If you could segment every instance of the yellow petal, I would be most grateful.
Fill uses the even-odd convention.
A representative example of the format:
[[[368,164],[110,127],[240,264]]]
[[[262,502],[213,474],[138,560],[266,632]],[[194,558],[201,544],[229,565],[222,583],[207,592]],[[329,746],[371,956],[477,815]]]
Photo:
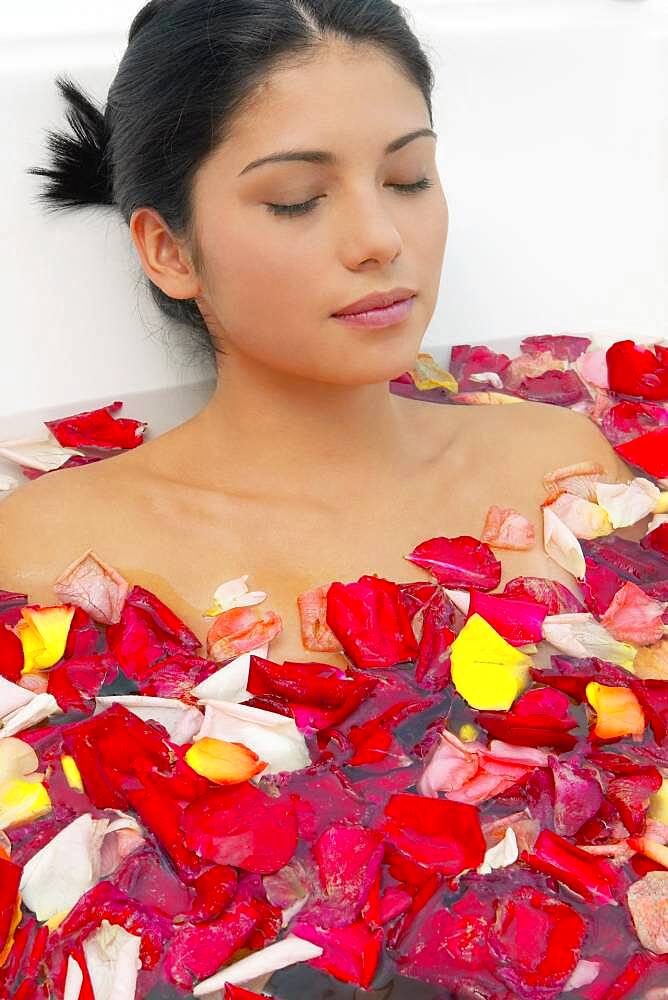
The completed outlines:
[[[68,755],[61,756],[61,763],[65,776],[70,787],[83,792],[84,790],[82,779],[74,758]]]
[[[245,782],[266,768],[268,762],[260,760],[259,756],[246,746],[240,743],[226,741],[212,737],[204,737],[192,745],[185,754],[185,761],[196,772],[212,781],[222,784],[232,784]]]
[[[9,782],[0,788],[0,829],[5,829],[16,824],[36,820],[51,811],[51,803],[47,790],[41,782],[32,782],[19,779]]]
[[[661,786],[656,792],[650,795],[648,814],[651,818],[657,821],[668,825],[668,777],[664,777]]]
[[[204,617],[214,617],[222,613],[223,610],[216,602],[206,611],[203,614]]]
[[[531,658],[511,645],[480,615],[474,613],[466,622],[451,647],[451,673],[453,684],[458,692],[471,707],[484,710],[508,710],[529,681],[529,668],[532,663]]]
[[[475,726],[469,723],[461,725],[459,732],[459,739],[463,742],[471,742],[476,740],[479,731]]]
[[[22,644],[25,661],[22,673],[29,673],[50,668],[58,662],[64,654],[71,623],[75,610],[75,606],[63,605],[46,607],[21,607],[22,620],[14,628]]]
[[[55,914],[49,919],[45,923],[50,932],[54,931],[65,919],[72,910],[68,909]]]
[[[435,388],[444,388],[452,392],[457,392],[459,387],[457,381],[451,373],[441,368],[432,356],[427,353],[419,353],[415,368],[409,372],[417,388],[421,390],[427,390]]]
[[[657,514],[668,513],[668,491],[662,491],[660,494],[653,512]]]

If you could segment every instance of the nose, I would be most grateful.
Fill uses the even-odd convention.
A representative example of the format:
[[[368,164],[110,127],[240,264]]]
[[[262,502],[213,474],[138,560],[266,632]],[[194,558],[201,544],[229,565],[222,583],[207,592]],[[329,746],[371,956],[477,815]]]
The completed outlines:
[[[351,266],[376,262],[380,264],[392,262],[400,255],[403,243],[401,234],[387,205],[382,203],[382,197],[368,199],[362,207],[357,203],[352,209],[349,217],[344,225],[344,256]]]

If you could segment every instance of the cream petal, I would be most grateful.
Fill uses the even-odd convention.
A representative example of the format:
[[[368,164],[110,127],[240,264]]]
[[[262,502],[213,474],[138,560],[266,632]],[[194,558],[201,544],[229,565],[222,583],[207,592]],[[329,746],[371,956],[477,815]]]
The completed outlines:
[[[577,538],[573,533],[549,507],[544,507],[543,511],[544,525],[544,548],[547,554],[559,565],[578,579],[585,577],[586,565],[582,549]]]
[[[29,438],[0,442],[0,456],[16,464],[45,472],[53,471],[61,467],[74,455],[85,456],[84,452],[71,448],[62,447],[53,435],[49,433],[49,437],[42,439]]]
[[[2,718],[2,726],[0,733],[3,737],[12,736],[42,721],[51,715],[62,712],[53,696],[47,693],[35,694],[31,692],[25,692],[31,695],[30,701]]]
[[[141,938],[131,934],[119,925],[113,925],[104,919],[97,931],[86,939],[83,946],[86,963],[92,984],[95,1000],[134,1000],[136,993],[138,972],[141,967],[139,956]]]
[[[269,766],[261,774],[268,774],[299,770],[309,765],[311,761],[304,737],[297,727],[293,718],[245,705],[209,699],[199,701],[205,708],[205,720],[194,741],[209,737],[240,743],[252,750]]]
[[[225,984],[240,985],[267,973],[271,973],[291,965],[319,957],[324,953],[321,947],[292,934],[288,934],[285,938],[269,945],[224,968],[213,976],[199,983],[193,990],[194,997],[205,997],[219,989],[223,988]]]
[[[606,511],[614,528],[631,526],[653,512],[662,493],[657,486],[648,479],[641,477],[636,477],[628,483],[598,483],[596,489],[597,501]]]
[[[168,731],[171,742],[180,745],[191,742],[200,729],[204,720],[201,712],[194,706],[187,705],[177,699],[132,695],[116,696],[97,697],[95,714],[105,710],[112,704],[121,704],[144,721],[152,719],[164,726]]]
[[[489,874],[492,870],[508,866],[513,863],[518,859],[519,855],[517,840],[512,826],[508,826],[502,840],[497,844],[486,851],[483,861],[477,869],[478,874]]]
[[[266,659],[268,653],[269,643],[265,642],[254,650],[243,653],[222,667],[195,687],[191,693],[196,697],[200,699],[216,700],[236,703],[245,701],[253,696],[247,690],[248,675],[251,655],[256,655]]]
[[[610,661],[633,673],[633,663],[638,649],[633,645],[616,641],[598,621],[589,613],[569,613],[560,615],[548,616],[544,619],[542,630],[543,638],[557,649],[567,655],[582,658],[593,656]]]

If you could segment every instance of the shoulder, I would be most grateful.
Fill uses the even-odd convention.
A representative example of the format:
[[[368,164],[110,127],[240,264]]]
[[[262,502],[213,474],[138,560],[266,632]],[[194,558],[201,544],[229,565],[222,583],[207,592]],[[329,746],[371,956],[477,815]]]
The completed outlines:
[[[500,407],[488,407],[495,410],[503,409],[503,419],[499,421],[499,429],[509,437],[508,445],[514,457],[519,459],[522,454],[545,473],[561,467],[589,461],[599,462],[603,466],[606,477],[626,481],[636,475],[615,451],[601,430],[588,416],[565,407],[537,402],[523,401],[521,403]]]
[[[0,502],[0,589],[28,594],[30,600],[42,603],[50,602],[54,596],[51,587],[58,575],[89,548],[98,545],[101,537],[100,527],[104,522],[105,501],[100,491],[100,476],[91,474],[95,466],[54,471],[22,485],[11,495]],[[106,505],[111,511],[114,507],[113,488],[115,476],[109,475]]]

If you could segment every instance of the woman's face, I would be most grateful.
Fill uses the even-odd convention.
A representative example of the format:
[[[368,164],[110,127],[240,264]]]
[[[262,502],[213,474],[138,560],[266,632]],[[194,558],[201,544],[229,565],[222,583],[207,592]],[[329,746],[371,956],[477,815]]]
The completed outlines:
[[[337,43],[327,46],[306,63],[275,73],[234,127],[234,132],[198,171],[193,191],[195,228],[204,266],[198,303],[213,335],[228,355],[237,353],[286,374],[329,383],[356,385],[387,381],[412,367],[436,305],[448,229],[448,208],[435,163],[436,140],[430,136],[417,137],[388,155],[385,147],[402,136],[430,126],[422,93],[376,50]],[[417,291],[409,319],[386,329],[365,329],[341,323],[331,315],[373,291],[387,291],[400,286]],[[252,162],[288,150],[322,150],[334,155],[336,163],[285,161],[249,167]],[[271,207],[308,203],[297,215],[277,214]],[[414,185],[427,177],[432,186],[412,193],[399,190],[395,185]]]

